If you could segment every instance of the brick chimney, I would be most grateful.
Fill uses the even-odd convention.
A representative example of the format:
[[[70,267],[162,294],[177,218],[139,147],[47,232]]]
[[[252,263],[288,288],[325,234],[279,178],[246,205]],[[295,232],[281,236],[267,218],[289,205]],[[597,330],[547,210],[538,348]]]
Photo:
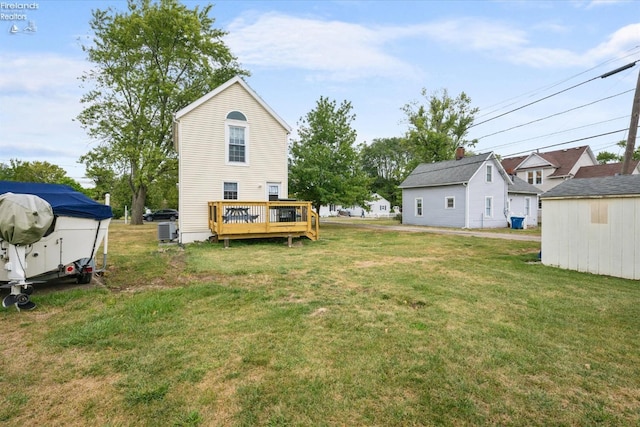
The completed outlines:
[[[460,146],[456,148],[455,157],[456,160],[459,160],[465,157],[465,151],[464,147]]]

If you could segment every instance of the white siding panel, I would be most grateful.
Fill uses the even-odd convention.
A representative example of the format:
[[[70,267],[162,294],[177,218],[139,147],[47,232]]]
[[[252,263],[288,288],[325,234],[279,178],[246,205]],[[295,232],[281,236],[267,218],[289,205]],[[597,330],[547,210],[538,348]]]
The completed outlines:
[[[507,228],[506,206],[507,198],[507,184],[498,172],[498,168],[495,162],[491,161],[493,165],[493,182],[486,182],[485,163],[480,167],[475,175],[470,180],[468,184],[469,188],[469,228]],[[492,197],[492,214],[490,218],[485,215],[485,197]]]
[[[509,194],[510,203],[509,204],[509,221],[511,216],[526,217],[527,226],[538,226],[538,197],[534,194],[530,195],[518,194]],[[530,213],[527,217],[525,214],[525,199],[530,198]]]
[[[444,227],[457,227],[461,228],[465,226],[465,187],[461,185],[450,186],[408,189],[403,190],[403,224]],[[419,197],[423,198],[423,213],[422,217],[417,217],[414,211],[415,199]],[[451,196],[455,197],[455,209],[445,209],[445,198]]]
[[[588,233],[583,231],[587,229],[590,225],[591,220],[590,216],[590,212],[584,201],[581,203],[574,201],[571,211],[572,216],[567,218],[567,222],[563,226],[566,233],[575,242],[567,246],[567,250],[575,260],[576,265],[575,270],[585,272],[589,272],[589,257],[585,255],[584,250],[592,245],[593,240]]]
[[[542,228],[542,264],[584,272],[640,280],[640,198],[636,198],[568,199],[545,199],[543,205],[545,223]]]

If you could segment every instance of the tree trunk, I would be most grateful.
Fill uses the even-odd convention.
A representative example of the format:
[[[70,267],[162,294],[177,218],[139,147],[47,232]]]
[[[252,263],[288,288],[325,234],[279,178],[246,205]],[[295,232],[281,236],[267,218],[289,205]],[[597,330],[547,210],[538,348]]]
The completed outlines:
[[[143,216],[145,205],[146,199],[146,195],[147,191],[145,186],[140,186],[133,190],[132,202],[131,225],[139,225],[143,224]]]

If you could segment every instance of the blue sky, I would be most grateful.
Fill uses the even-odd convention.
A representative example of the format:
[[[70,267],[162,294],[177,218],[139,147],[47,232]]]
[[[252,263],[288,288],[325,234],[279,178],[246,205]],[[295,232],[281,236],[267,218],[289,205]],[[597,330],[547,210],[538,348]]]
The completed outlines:
[[[408,128],[401,107],[411,101],[420,101],[422,87],[430,93],[444,89],[453,97],[464,91],[480,111],[468,137],[480,139],[475,152],[494,151],[502,157],[539,149],[546,151],[589,144],[596,153],[603,150],[618,152],[615,142],[627,139],[632,101],[640,64],[605,79],[597,76],[640,59],[640,1],[591,0],[539,1],[222,1],[214,2],[182,1],[190,7],[212,3],[215,26],[229,32],[224,41],[251,75],[246,82],[295,130],[300,119],[313,108],[320,96],[352,103],[359,142],[369,142],[375,138],[402,136]],[[91,10],[111,7],[125,11],[125,1],[63,0],[20,1],[0,0],[0,162],[45,160],[65,168],[71,177],[83,183],[84,168],[76,160],[96,145],[74,119],[82,108],[79,100],[84,92],[77,77],[90,68],[80,44],[89,42]]]

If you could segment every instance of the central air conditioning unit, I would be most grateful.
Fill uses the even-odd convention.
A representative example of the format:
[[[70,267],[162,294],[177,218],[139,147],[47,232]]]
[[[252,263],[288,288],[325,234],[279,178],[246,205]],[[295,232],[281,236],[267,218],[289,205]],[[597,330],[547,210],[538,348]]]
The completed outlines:
[[[158,224],[158,241],[171,241],[177,239],[177,231],[176,227],[175,222],[163,222]]]

